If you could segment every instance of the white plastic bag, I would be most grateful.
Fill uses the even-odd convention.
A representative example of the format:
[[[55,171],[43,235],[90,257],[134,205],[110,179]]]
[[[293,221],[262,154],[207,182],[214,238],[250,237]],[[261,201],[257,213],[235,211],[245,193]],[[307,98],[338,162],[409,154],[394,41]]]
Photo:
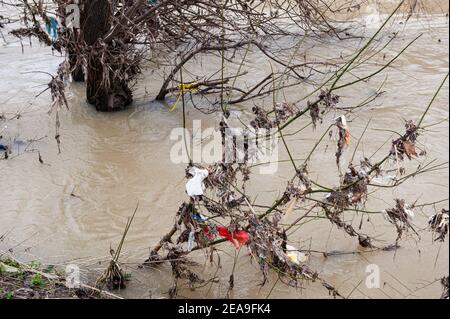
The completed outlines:
[[[298,249],[292,246],[288,245],[286,245],[286,254],[290,261],[295,264],[305,263],[308,259],[308,257],[307,255],[303,253],[298,251]]]
[[[203,195],[205,187],[203,183],[204,179],[208,176],[209,172],[205,169],[200,169],[196,167],[192,167],[189,171],[189,172],[193,177],[189,179],[186,185],[186,191],[189,196],[198,196]]]

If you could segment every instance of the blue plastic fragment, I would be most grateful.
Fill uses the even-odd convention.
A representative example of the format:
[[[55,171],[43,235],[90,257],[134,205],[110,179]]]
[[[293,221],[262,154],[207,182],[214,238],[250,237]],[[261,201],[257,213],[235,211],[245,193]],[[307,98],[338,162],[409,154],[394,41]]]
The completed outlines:
[[[195,221],[203,223],[207,221],[207,218],[199,213],[198,212],[194,212],[193,214],[192,212],[192,217]]]
[[[191,251],[192,250],[195,238],[195,233],[196,232],[192,231],[189,233],[188,242],[188,248],[187,246],[188,251]]]
[[[55,17],[51,17],[49,22],[46,23],[46,28],[47,32],[49,35],[53,40],[57,39],[58,35],[57,31],[58,23],[57,19]]]

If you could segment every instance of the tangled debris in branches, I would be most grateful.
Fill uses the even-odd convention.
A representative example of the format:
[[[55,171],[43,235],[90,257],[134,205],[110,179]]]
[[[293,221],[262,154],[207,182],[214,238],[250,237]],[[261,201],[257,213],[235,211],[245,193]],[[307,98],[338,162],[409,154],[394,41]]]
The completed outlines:
[[[34,37],[38,39],[38,41],[46,45],[51,47],[60,53],[62,53],[62,47],[60,42],[52,40],[44,30],[39,26],[32,26],[34,27],[26,28],[21,28],[13,30],[10,33],[14,36],[20,39],[29,38]]]
[[[331,92],[330,90],[321,90],[321,91],[318,97],[320,102],[319,104],[323,105],[325,108],[326,109],[333,109],[336,107],[340,100],[340,96]]]
[[[328,206],[324,205],[322,207],[324,211],[326,216],[332,224],[335,224],[338,228],[343,229],[346,233],[352,237],[358,237],[358,241],[361,246],[365,248],[370,248],[374,247],[371,239],[369,236],[358,233],[352,225],[347,223],[343,221],[341,217],[343,212],[339,210],[331,210]]]
[[[250,212],[248,217],[249,225],[248,231],[251,239],[248,245],[249,250],[254,258],[258,262],[260,270],[263,276],[262,286],[266,283],[268,270],[271,269],[278,273],[281,278],[285,278],[284,282],[292,286],[297,287],[300,279],[305,279],[314,281],[318,278],[318,274],[296,258],[293,258],[288,255],[287,241],[287,237],[285,232],[279,224],[281,217],[279,213],[274,213],[271,219],[267,218],[260,219]]]
[[[449,299],[449,276],[445,277],[444,276],[441,280],[441,283],[443,288],[443,292],[441,298],[442,299]]]
[[[398,237],[397,235],[396,245],[401,238],[403,233],[409,229],[413,230],[418,236],[420,235],[416,232],[411,223],[414,216],[414,213],[411,206],[405,203],[405,200],[401,199],[395,199],[396,204],[394,208],[388,209],[385,210],[385,216],[389,222],[396,226]]]
[[[441,242],[445,241],[445,239],[448,233],[449,229],[449,211],[445,209],[443,209],[438,213],[430,217],[429,221],[429,225],[431,229],[435,235],[435,241],[441,241]]]
[[[323,119],[322,116],[330,110],[334,109],[339,102],[340,97],[337,95],[332,93],[328,90],[321,90],[317,101],[313,102],[308,101],[307,103],[312,121],[313,127],[315,130],[318,122],[322,123]],[[323,108],[321,109],[321,105]]]
[[[364,202],[367,198],[368,186],[370,182],[369,175],[371,165],[368,159],[365,159],[357,169],[353,164],[349,164],[348,168],[342,180],[340,187],[325,196],[326,200],[333,205],[334,208],[342,210],[356,204]]]
[[[191,270],[188,266],[193,264],[189,262],[189,260],[184,257],[186,253],[179,247],[171,247],[167,255],[167,258],[170,262],[172,268],[172,272],[176,282],[179,279],[187,279],[191,286],[196,283],[200,283],[205,282],[200,277]]]
[[[272,112],[267,112],[262,108],[258,106],[253,106],[252,111],[256,117],[251,121],[249,125],[255,129],[264,129],[269,130],[278,126],[284,123],[290,118],[299,113],[295,111],[294,105],[285,102],[281,103],[277,103],[275,107],[276,114],[272,120],[269,115]]]
[[[335,155],[336,157],[336,163],[339,168],[340,166],[340,161],[345,149],[350,143],[350,133],[347,125],[347,121],[345,116],[340,116],[336,121],[336,125],[338,129],[338,135],[337,150]]]
[[[418,155],[416,151],[416,142],[418,135],[419,137],[418,129],[415,124],[411,121],[407,121],[405,125],[406,133],[402,136],[392,142],[392,146],[391,155],[392,155],[401,160],[403,160],[405,156],[410,160],[414,157]]]
[[[171,91],[168,87],[180,69],[188,62],[201,53],[236,49],[253,43],[269,57],[282,64],[260,41],[282,35],[297,35],[307,31],[314,33],[328,33],[338,35],[344,31],[330,23],[329,18],[320,13],[328,7],[319,1],[296,1],[285,3],[270,0],[253,3],[246,1],[200,0],[163,0],[155,2],[144,0],[131,1],[89,0],[53,0],[49,2],[21,0],[19,5],[24,27],[11,31],[11,34],[19,38],[34,37],[44,44],[60,52],[65,52],[75,79],[83,80],[78,71],[84,69],[87,82],[87,100],[96,106],[98,110],[109,111],[122,108],[131,103],[132,95],[131,88],[148,59],[156,63],[162,55],[154,53],[166,50],[169,62],[180,59],[165,80],[157,97],[160,101]],[[236,90],[242,94],[235,102],[241,101],[268,93],[262,89],[271,77],[267,77],[250,91]],[[40,26],[55,18],[58,20],[57,39],[52,39]],[[66,10],[75,3],[79,11],[79,26],[75,26],[68,18]],[[206,91],[200,90],[197,84],[198,93],[208,91],[222,82],[212,81],[203,82]],[[299,79],[303,78],[294,67],[290,69]],[[286,28],[287,21],[291,24],[291,28]]]
[[[207,176],[204,181],[206,193],[198,196],[191,196],[190,201],[183,203],[177,215],[177,221],[173,229],[163,239],[163,244],[159,244],[150,254],[151,258],[155,258],[159,261],[170,260],[169,256],[184,259],[193,251],[200,250],[228,241],[237,249],[247,247],[253,260],[257,262],[263,278],[262,284],[267,283],[269,271],[274,271],[282,282],[293,287],[298,287],[304,280],[319,281],[335,297],[340,296],[339,292],[331,285],[322,279],[317,272],[310,268],[306,258],[294,247],[288,245],[289,240],[284,226],[280,223],[283,213],[279,207],[287,205],[286,213],[293,211],[298,202],[307,203],[310,199],[315,202],[313,208],[321,210],[330,222],[346,232],[349,236],[358,238],[359,245],[365,248],[376,248],[372,237],[361,232],[350,223],[344,220],[344,211],[358,211],[368,202],[369,187],[377,185],[371,184],[371,179],[384,173],[381,166],[393,153],[389,153],[385,159],[373,164],[369,158],[363,158],[357,166],[350,162],[344,175],[340,177],[340,185],[335,188],[322,187],[309,179],[306,163],[296,170],[294,177],[289,181],[283,194],[264,212],[258,215],[245,192],[246,184],[250,179],[250,171],[246,164],[231,164],[217,163],[208,167],[194,166],[200,170],[207,170]],[[404,232],[410,229],[419,237],[412,224],[413,206],[407,205],[403,199],[396,199],[396,206],[384,211],[387,220],[397,228],[397,238],[394,244],[379,249],[389,251],[397,249]],[[250,124],[255,128],[270,129],[280,124],[270,118],[271,112],[265,112],[262,108],[254,107],[253,111],[257,117]],[[340,136],[341,143],[347,144],[349,134],[345,117],[339,117],[336,124],[341,131]],[[198,278],[185,270],[183,262],[183,268],[178,270],[177,265],[172,265],[175,279],[183,277],[195,283]],[[416,141],[416,130],[414,124],[408,121],[407,134],[396,144],[404,146],[404,141]],[[289,112],[277,113],[285,123],[301,113]],[[324,201],[311,198],[316,192],[320,193],[328,191]],[[162,248],[168,251],[167,257],[159,257],[158,251]],[[187,179],[195,178],[188,166]],[[170,238],[178,233],[178,237],[175,244]],[[233,273],[230,279],[230,290],[233,286],[234,279]],[[222,120],[221,127],[225,129],[226,125]],[[176,292],[177,282],[172,290]]]
[[[236,198],[236,193],[230,189],[241,179],[245,181],[249,180],[243,177],[238,178],[237,172],[248,175],[246,166],[241,164],[216,164],[208,167],[209,174],[205,181],[206,189],[220,201],[218,202],[205,195],[192,197],[189,203],[183,203],[177,213],[177,221],[173,230],[164,237],[164,243],[157,246],[151,253],[151,258],[146,262],[153,262],[158,254],[158,250],[165,248],[168,252],[164,259],[171,263],[175,284],[169,293],[172,297],[176,295],[178,284],[178,279],[187,279],[192,287],[196,283],[204,282],[196,274],[187,268],[188,263],[186,257],[192,251],[205,248],[227,240],[238,250],[244,246],[248,247],[252,259],[258,263],[263,277],[262,286],[266,283],[269,269],[277,272],[284,283],[297,288],[303,280],[318,281],[335,297],[340,296],[339,292],[331,285],[324,280],[306,264],[302,253],[287,244],[288,239],[283,228],[279,223],[282,215],[275,213],[269,218],[256,214],[246,197]],[[283,197],[283,202],[304,197],[307,193],[311,186],[306,174],[306,170],[298,170],[297,175],[299,182],[297,187],[291,183]],[[179,234],[175,244],[170,238],[178,232]],[[233,286],[233,274],[230,278],[230,290]],[[242,209],[242,205],[248,206],[246,210]],[[211,251],[211,262],[213,256]],[[156,258],[161,261],[161,257]]]
[[[369,176],[372,165],[370,163],[368,159],[364,159],[361,163],[358,170],[353,164],[350,164],[342,180],[342,184],[339,188],[325,196],[326,202],[322,204],[325,215],[330,221],[332,223],[336,225],[352,237],[358,237],[359,244],[363,247],[367,248],[374,247],[369,236],[361,234],[351,225],[344,222],[341,217],[344,211],[351,206],[366,202],[367,200],[368,185],[370,182]]]

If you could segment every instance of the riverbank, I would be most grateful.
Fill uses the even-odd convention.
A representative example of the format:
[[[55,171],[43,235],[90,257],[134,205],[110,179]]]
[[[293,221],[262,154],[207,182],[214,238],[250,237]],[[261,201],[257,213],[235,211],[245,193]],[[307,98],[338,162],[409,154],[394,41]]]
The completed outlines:
[[[80,285],[71,289],[67,283],[67,277],[56,267],[52,265],[42,265],[38,262],[34,261],[27,263],[23,263],[11,257],[0,258],[0,299],[116,299],[120,297],[105,291],[101,291],[93,287],[86,285]]]

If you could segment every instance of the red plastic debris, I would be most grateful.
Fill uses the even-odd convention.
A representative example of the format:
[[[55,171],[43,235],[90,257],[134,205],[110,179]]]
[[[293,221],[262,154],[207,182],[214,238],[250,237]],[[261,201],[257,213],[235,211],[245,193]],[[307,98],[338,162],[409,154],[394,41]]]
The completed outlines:
[[[227,228],[223,226],[217,226],[216,228],[220,236],[226,238],[227,240],[231,240],[232,238],[231,234]]]
[[[234,245],[236,249],[238,249],[243,245],[247,243],[249,239],[249,235],[246,231],[242,230],[237,230],[232,233],[234,234],[231,234],[227,228],[223,226],[216,226],[217,230],[220,236],[225,238],[229,241]]]
[[[201,228],[204,234],[210,239],[214,239],[215,236],[212,234],[208,226],[202,226]]]

